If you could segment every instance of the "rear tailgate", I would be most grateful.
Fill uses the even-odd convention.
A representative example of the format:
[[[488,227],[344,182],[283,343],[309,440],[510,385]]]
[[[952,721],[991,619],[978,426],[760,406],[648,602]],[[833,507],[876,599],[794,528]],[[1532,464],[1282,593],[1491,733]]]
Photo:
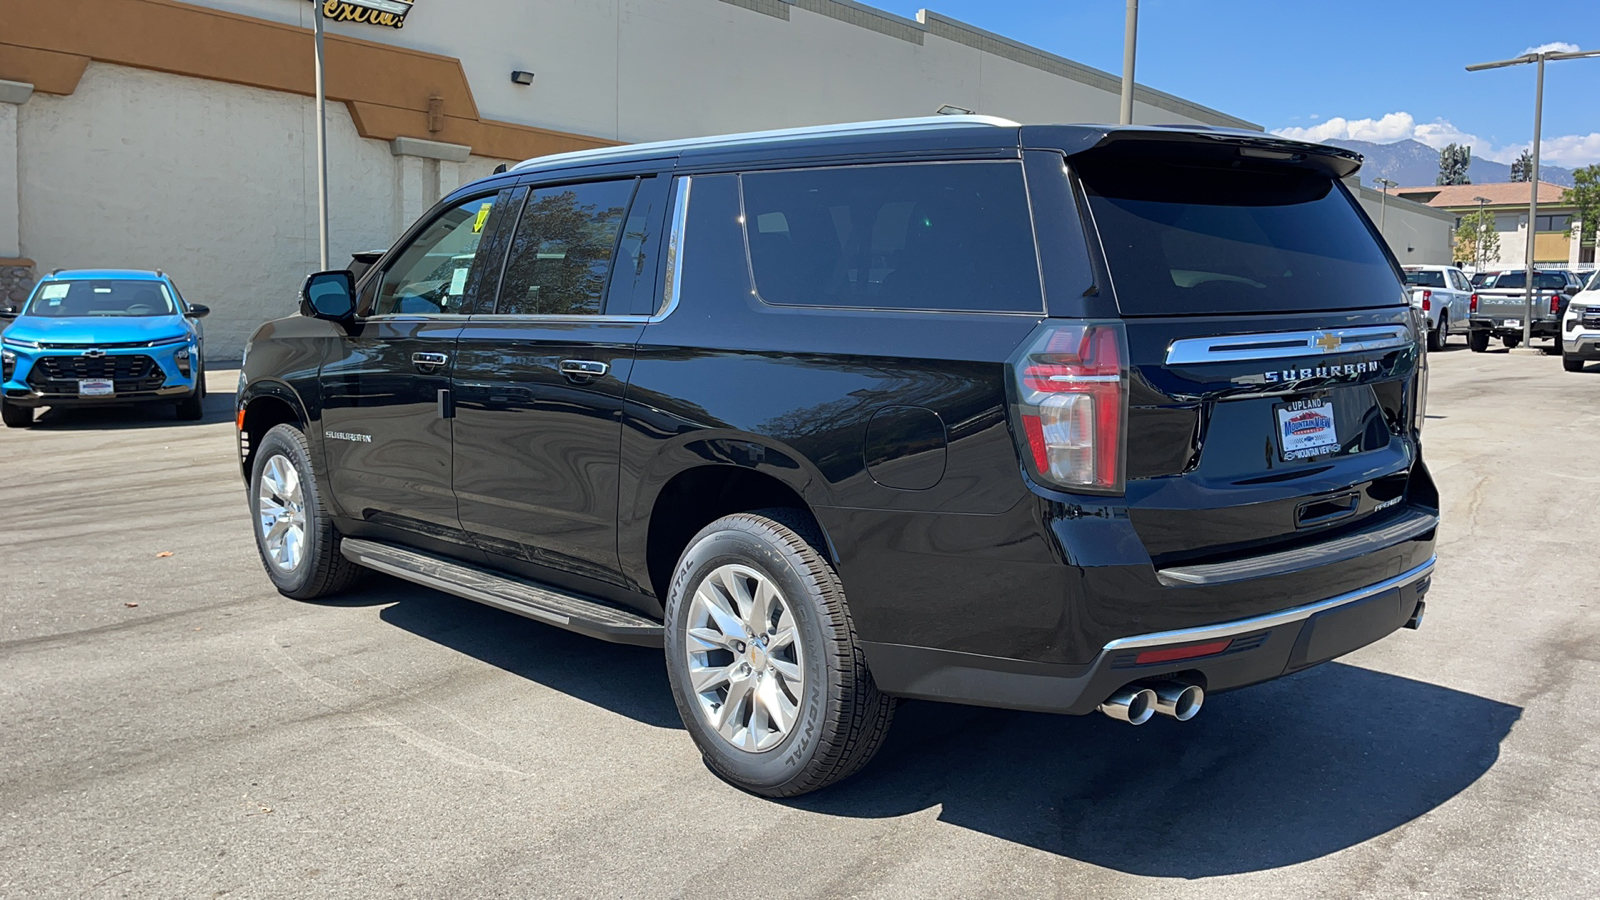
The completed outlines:
[[[1416,318],[1398,268],[1343,185],[1323,171],[1244,158],[1213,166],[1143,147],[1131,159],[1112,146],[1073,157],[1126,328],[1130,375],[1126,496],[1131,522],[1157,570],[1234,563],[1336,541],[1416,512],[1405,503],[1412,473],[1421,460],[1416,425],[1426,375]]]

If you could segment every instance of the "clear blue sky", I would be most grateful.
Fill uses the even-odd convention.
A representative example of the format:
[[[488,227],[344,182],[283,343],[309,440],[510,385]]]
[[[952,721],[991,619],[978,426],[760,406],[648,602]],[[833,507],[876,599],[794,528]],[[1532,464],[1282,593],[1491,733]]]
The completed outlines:
[[[1464,65],[1514,57],[1529,48],[1557,41],[1600,50],[1600,0],[1450,0],[1346,0],[1335,4],[1298,0],[1140,0],[1138,82],[1258,123],[1270,130],[1312,128],[1308,138],[1349,137],[1386,142],[1412,136],[1436,146],[1465,135],[1477,154],[1507,160],[1531,140],[1535,66],[1466,73]],[[877,7],[911,18],[923,7],[1115,74],[1121,69],[1125,0],[866,0]],[[1600,163],[1600,58],[1549,63],[1546,74],[1543,156],[1566,166]]]

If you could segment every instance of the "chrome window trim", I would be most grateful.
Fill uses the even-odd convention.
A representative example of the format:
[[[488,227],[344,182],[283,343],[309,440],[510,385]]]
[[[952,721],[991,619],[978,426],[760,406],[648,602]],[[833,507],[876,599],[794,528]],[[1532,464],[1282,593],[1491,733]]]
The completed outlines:
[[[1261,333],[1178,339],[1169,344],[1165,363],[1172,365],[1261,360],[1330,355],[1405,348],[1416,342],[1408,325],[1388,325],[1274,333]],[[1324,343],[1330,337],[1339,339],[1331,348]]]
[[[503,324],[548,322],[549,323],[582,323],[615,324],[640,323],[648,321],[650,317],[642,315],[621,315],[543,314],[487,313],[470,316],[472,324]]]
[[[693,176],[680,176],[676,186],[671,233],[667,244],[666,279],[663,294],[665,304],[656,314],[642,318],[651,323],[659,322],[670,316],[679,304],[680,298],[683,258],[682,254]]]
[[[1360,601],[1396,588],[1404,587],[1428,576],[1436,566],[1436,556],[1432,556],[1424,563],[1395,577],[1315,603],[1278,612],[1214,625],[1132,636],[1110,641],[1104,645],[1103,652],[1108,652],[1231,637],[1302,621],[1316,614]]]

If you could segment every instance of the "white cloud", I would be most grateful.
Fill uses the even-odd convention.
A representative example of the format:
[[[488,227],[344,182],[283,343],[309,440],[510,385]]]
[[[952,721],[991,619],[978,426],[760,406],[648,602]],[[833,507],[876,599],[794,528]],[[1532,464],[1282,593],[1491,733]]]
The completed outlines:
[[[1408,139],[1416,140],[1432,148],[1441,149],[1451,143],[1470,146],[1474,156],[1507,164],[1513,162],[1529,146],[1526,142],[1497,147],[1479,136],[1463,131],[1445,119],[1419,123],[1409,112],[1396,111],[1377,118],[1350,119],[1334,117],[1307,127],[1289,127],[1272,130],[1274,134],[1293,139],[1321,142],[1332,140],[1359,140],[1377,143],[1390,143]],[[1600,131],[1585,135],[1568,135],[1543,138],[1540,161],[1571,168],[1600,163]]]
[[[1529,55],[1538,53],[1551,52],[1556,53],[1577,52],[1581,49],[1578,45],[1566,42],[1550,42],[1535,47],[1531,47],[1524,50],[1522,55]]]

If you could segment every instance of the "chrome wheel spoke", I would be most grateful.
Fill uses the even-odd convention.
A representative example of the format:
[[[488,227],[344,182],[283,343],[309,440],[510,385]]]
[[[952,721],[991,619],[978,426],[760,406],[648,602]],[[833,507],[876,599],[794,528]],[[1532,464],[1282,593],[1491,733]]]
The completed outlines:
[[[263,466],[260,485],[256,499],[258,525],[268,560],[278,570],[289,572],[297,568],[304,554],[306,524],[304,494],[298,471],[285,456],[278,454],[268,459]]]
[[[782,743],[796,723],[804,691],[803,651],[789,606],[777,585],[756,568],[731,562],[709,572],[692,594],[681,647],[688,665],[688,681],[703,720],[729,745],[751,753],[770,751]]]

